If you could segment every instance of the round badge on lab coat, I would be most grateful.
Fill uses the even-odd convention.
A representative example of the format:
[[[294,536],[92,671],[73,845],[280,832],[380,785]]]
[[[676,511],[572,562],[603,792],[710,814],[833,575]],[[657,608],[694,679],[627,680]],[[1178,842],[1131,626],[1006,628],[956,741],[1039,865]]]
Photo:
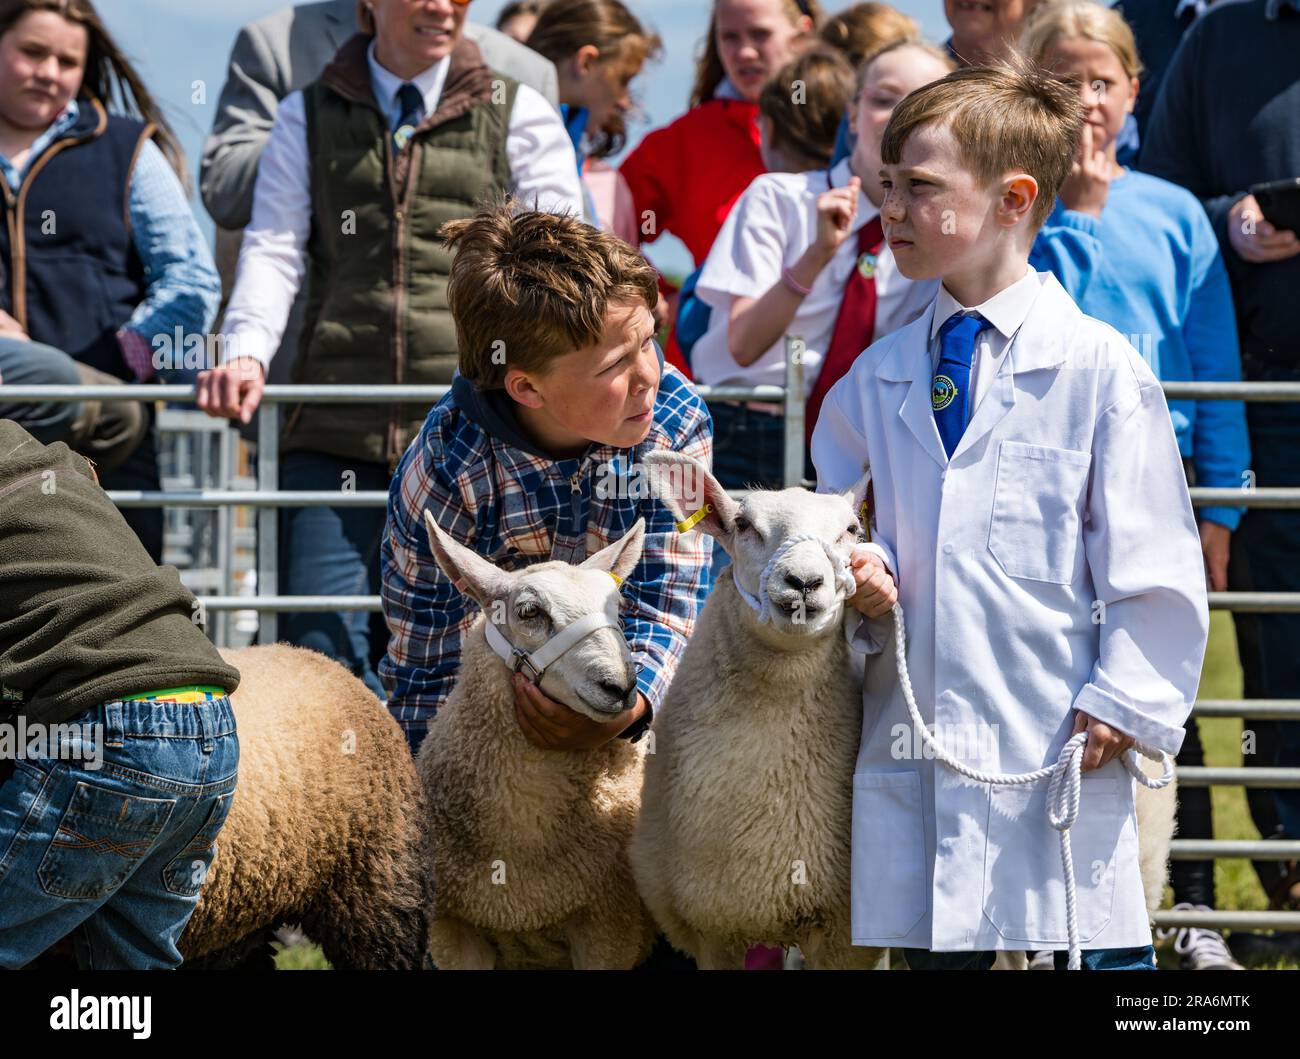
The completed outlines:
[[[935,375],[932,387],[932,408],[937,411],[948,407],[955,398],[957,391],[956,386],[952,379],[944,375]]]

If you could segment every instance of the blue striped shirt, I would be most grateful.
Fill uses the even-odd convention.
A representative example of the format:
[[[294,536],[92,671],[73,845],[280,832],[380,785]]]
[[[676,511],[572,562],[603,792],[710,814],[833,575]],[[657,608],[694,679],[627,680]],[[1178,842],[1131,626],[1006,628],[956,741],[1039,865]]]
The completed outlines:
[[[593,444],[582,459],[548,460],[522,450],[491,434],[459,409],[452,392],[432,409],[421,431],[400,462],[390,488],[387,523],[381,549],[381,596],[391,638],[379,670],[392,712],[414,745],[422,738],[428,722],[454,687],[462,640],[480,610],[456,588],[433,559],[422,518],[425,508],[452,537],[510,572],[548,559],[576,563],[623,536],[640,517],[646,521],[642,560],[623,585],[622,627],[634,660],[639,663],[638,686],[653,711],[659,707],[708,590],[712,539],[698,532],[679,534],[669,508],[633,488],[606,488],[611,468],[634,485],[642,453],[659,448],[684,452],[712,466],[712,423],[704,402],[680,373],[666,364],[657,393],[652,426],[647,438],[633,450]]]

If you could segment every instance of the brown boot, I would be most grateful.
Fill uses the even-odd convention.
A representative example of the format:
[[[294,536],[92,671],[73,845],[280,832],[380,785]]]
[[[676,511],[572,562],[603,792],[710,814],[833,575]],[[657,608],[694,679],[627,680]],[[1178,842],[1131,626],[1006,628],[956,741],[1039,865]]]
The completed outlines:
[[[68,446],[93,462],[101,475],[110,473],[125,462],[145,438],[149,421],[141,402],[135,400],[121,401],[82,400],[81,409],[66,440]],[[122,385],[122,380],[78,362],[76,369],[83,385]]]

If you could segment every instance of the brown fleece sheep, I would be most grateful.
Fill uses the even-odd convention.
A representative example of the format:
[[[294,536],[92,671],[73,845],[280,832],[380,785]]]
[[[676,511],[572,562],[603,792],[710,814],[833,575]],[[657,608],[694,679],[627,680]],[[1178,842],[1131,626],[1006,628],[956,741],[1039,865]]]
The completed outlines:
[[[266,960],[271,932],[281,925],[298,922],[336,968],[418,968],[424,955],[429,882],[419,862],[426,811],[407,742],[390,714],[365,685],[341,665],[316,652],[283,644],[221,652],[241,673],[241,684],[232,697],[240,743],[239,776],[234,799],[196,910],[179,944],[188,966],[229,967],[255,956]]]

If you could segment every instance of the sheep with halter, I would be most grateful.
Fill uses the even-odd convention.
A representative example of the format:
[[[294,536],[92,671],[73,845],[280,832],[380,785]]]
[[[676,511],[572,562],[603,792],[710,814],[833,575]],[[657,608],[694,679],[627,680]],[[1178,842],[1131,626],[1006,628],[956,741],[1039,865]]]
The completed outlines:
[[[750,492],[741,503],[732,499],[701,463],[677,453],[652,453],[645,461],[657,471],[660,496],[679,520],[713,536],[732,557],[708,599],[651,732],[655,743],[647,762],[641,817],[629,851],[642,897],[670,942],[706,968],[740,968],[750,944],[799,945],[812,968],[871,968],[882,950],[853,947],[850,938],[850,836],[853,774],[861,726],[861,683],[844,634],[844,600],[853,590],[846,559],[861,530],[850,496],[793,489]],[[663,487],[670,470],[700,485],[696,490]]]
[[[642,897],[670,941],[706,967],[740,967],[750,943],[799,944],[812,967],[876,967],[881,950],[850,945],[850,846],[853,775],[861,727],[862,683],[856,657],[847,647],[845,600],[855,589],[845,562],[861,530],[856,514],[866,482],[845,494],[810,494],[803,490],[753,491],[737,503],[704,468],[684,456],[655,453],[646,462],[683,471],[703,483],[692,505],[674,488],[660,493],[682,523],[712,534],[733,557],[704,609],[654,727],[655,750],[648,762],[641,817],[630,851]],[[1140,870],[1152,913],[1161,899],[1174,823],[1175,788],[1151,789],[1137,785]],[[1147,762],[1142,768],[1150,778],[1160,773]]]
[[[625,536],[577,565],[543,561],[516,573],[505,572],[448,536],[426,511],[425,520],[433,554],[443,571],[477,601],[483,611],[464,637],[457,684],[432,721],[416,761],[432,817],[427,864],[434,881],[429,950],[439,969],[472,969],[557,967],[627,969],[644,960],[654,941],[653,925],[637,893],[625,850],[638,813],[645,745],[618,738],[589,750],[538,749],[526,739],[516,718],[512,674],[527,668],[545,694],[593,720],[607,721],[636,703],[636,669],[619,626],[620,583],[639,563],[645,524],[640,519]]]

